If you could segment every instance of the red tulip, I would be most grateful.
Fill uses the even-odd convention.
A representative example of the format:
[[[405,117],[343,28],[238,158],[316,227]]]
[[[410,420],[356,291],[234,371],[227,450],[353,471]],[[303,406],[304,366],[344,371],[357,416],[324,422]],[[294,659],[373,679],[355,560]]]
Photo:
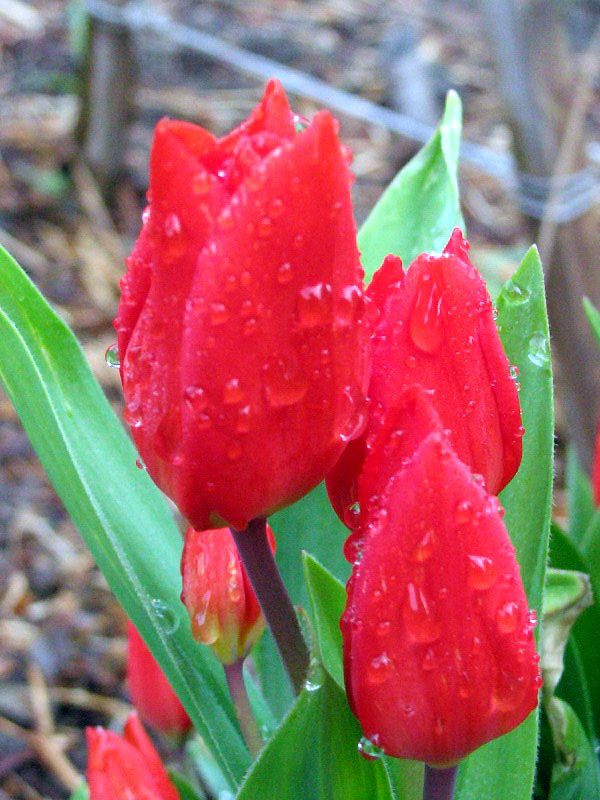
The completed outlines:
[[[181,565],[183,584],[182,599],[190,616],[193,636],[199,641],[210,646],[218,659],[224,664],[230,664],[246,656],[265,629],[265,621],[256,597],[238,553],[229,528],[199,531],[189,527],[186,533]],[[272,552],[275,552],[275,539],[271,528],[267,525],[267,533]]]
[[[514,549],[502,520],[503,512],[496,498],[488,494],[454,452],[423,389],[414,388],[400,398],[397,407],[390,412],[367,457],[360,480],[361,525],[350,538],[346,553],[355,561],[342,623],[346,688],[351,705],[369,739],[392,756],[445,765],[455,762],[486,742],[515,728],[536,707],[540,678],[533,631],[535,615],[529,612]]]
[[[150,169],[150,200],[142,233],[127,263],[116,326],[127,421],[148,472],[198,530],[226,523],[242,530],[251,519],[266,515],[298,499],[319,483],[339,457],[348,440],[363,430],[369,337],[364,316],[362,276],[356,244],[346,152],[337,137],[337,121],[327,112],[319,112],[305,130],[298,131],[282,87],[275,80],[268,84],[263,101],[246,122],[221,140],[190,123],[162,120],[156,127]]]
[[[131,621],[127,622],[127,656],[126,663],[127,681],[132,701],[143,720],[164,733],[186,733],[191,726],[191,721],[181,702],[175,693],[152,653]]]
[[[136,714],[132,714],[127,720],[123,737],[99,727],[95,728],[87,727],[88,757],[87,777],[91,800],[125,800],[129,798],[144,798],[144,800],[179,800],[179,795],[169,778],[161,759],[148,736],[145,732]]]
[[[371,411],[368,430],[363,437],[351,443],[326,480],[333,507],[342,519],[357,498],[357,482],[369,439],[376,432],[401,391],[408,385],[417,384],[432,392],[431,399],[456,454],[473,472],[482,476],[487,491],[496,495],[514,476],[521,461],[523,432],[517,387],[496,328],[492,304],[483,280],[467,257],[468,244],[456,228],[442,255],[419,255],[404,275],[400,259],[389,255],[369,286],[368,294],[380,310],[380,318],[373,337],[372,371],[369,392]]]

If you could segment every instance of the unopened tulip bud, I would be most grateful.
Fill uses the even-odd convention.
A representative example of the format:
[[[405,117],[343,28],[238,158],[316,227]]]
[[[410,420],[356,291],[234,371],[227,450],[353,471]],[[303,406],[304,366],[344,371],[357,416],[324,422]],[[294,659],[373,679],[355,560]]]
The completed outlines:
[[[219,660],[226,665],[246,656],[265,629],[265,620],[236,548],[232,535],[228,528],[198,531],[190,527],[186,532],[181,568],[183,583],[182,599],[189,613],[193,635],[198,641],[210,646]],[[266,527],[272,551],[275,552],[275,541],[271,528]]]

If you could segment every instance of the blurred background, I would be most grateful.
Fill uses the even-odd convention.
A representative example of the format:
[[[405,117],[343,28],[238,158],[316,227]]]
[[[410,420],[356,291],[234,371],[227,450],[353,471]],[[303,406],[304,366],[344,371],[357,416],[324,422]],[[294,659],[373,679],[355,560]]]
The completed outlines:
[[[459,175],[463,208],[474,261],[495,290],[509,277],[532,241],[538,242],[545,267],[557,386],[557,516],[563,514],[561,487],[565,445],[573,444],[586,471],[591,467],[596,427],[600,359],[580,306],[584,294],[600,304],[600,2],[593,0],[409,0],[398,4],[380,0],[211,0],[160,0],[126,3],[103,0],[0,0],[0,239],[76,333],[99,380],[118,414],[123,409],[118,374],[105,365],[104,354],[115,338],[112,326],[124,260],[139,232],[147,182],[148,158],[154,124],[164,115],[189,119],[220,135],[233,128],[259,102],[268,75],[279,75],[297,112],[310,117],[318,107],[329,106],[340,120],[342,139],[354,150],[356,220],[359,226],[389,181],[428,137],[439,119],[448,89],[457,89],[464,104],[464,148]],[[84,726],[120,724],[128,710],[124,676],[124,616],[52,490],[5,395],[0,388],[0,798],[68,798],[85,766]],[[163,751],[178,747],[162,741]]]

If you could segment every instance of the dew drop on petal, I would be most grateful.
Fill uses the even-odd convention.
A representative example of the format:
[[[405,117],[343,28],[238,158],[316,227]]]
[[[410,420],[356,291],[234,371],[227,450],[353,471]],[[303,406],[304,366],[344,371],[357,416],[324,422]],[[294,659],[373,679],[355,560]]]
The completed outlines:
[[[305,117],[301,115],[297,114],[293,114],[292,121],[295,127],[296,132],[300,133],[307,129],[310,125],[310,121]]]
[[[186,405],[193,414],[198,414],[204,411],[208,405],[208,399],[205,391],[201,386],[189,385],[184,391],[184,401]]]
[[[385,651],[378,656],[372,659],[367,669],[367,682],[373,685],[381,684],[389,679],[394,669],[394,663]]]
[[[476,590],[482,591],[490,588],[498,581],[498,573],[497,566],[491,558],[485,556],[475,555],[469,555],[467,561],[467,582],[470,587]]]
[[[434,615],[423,589],[410,582],[407,586],[407,596],[402,609],[403,617],[407,630],[414,641],[422,643],[429,643],[437,640],[441,634],[441,627]]]
[[[428,353],[434,353],[440,346],[444,336],[441,311],[442,301],[442,294],[436,282],[431,274],[423,273],[419,280],[415,303],[409,321],[409,333],[414,344],[422,351]]]
[[[227,446],[226,451],[227,456],[229,460],[234,461],[240,458],[242,451],[242,447],[240,443],[236,440],[231,440]]]
[[[289,262],[285,262],[277,269],[276,279],[279,284],[284,285],[288,283],[293,279],[294,275],[292,266]]]
[[[302,372],[295,356],[281,353],[270,357],[263,367],[264,381],[264,389],[267,401],[274,408],[289,406],[299,402],[305,396],[308,389],[308,381]]]
[[[508,601],[499,608],[496,613],[496,622],[499,632],[505,634],[511,633],[515,631],[519,623],[520,614],[518,605],[513,601]]]
[[[455,509],[455,521],[457,525],[464,525],[474,520],[475,516],[475,511],[472,503],[466,499],[458,503]]]
[[[244,392],[240,386],[239,379],[235,378],[231,378],[225,385],[223,392],[223,402],[227,405],[235,405],[241,403],[245,396]]]
[[[435,549],[437,543],[435,533],[432,529],[428,529],[414,548],[411,554],[411,560],[418,562],[423,562],[431,558]]]
[[[167,237],[172,237],[178,235],[181,231],[181,223],[179,217],[174,213],[170,213],[165,217],[164,224],[164,232]]]
[[[331,305],[331,285],[324,283],[317,283],[319,284],[304,287],[298,294],[297,305],[298,325],[302,328],[312,328],[322,326],[328,323],[330,319]]]

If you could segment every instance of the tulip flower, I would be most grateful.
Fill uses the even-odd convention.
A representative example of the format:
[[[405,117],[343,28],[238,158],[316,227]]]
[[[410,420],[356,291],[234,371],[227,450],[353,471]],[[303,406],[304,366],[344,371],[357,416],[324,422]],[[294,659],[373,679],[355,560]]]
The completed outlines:
[[[377,431],[402,390],[412,384],[418,384],[431,392],[431,402],[440,417],[450,442],[458,457],[474,473],[481,475],[487,492],[495,495],[514,477],[521,461],[523,432],[517,387],[496,328],[492,304],[483,279],[467,258],[468,244],[456,228],[442,255],[420,255],[404,274],[399,258],[387,256],[368,289],[368,295],[378,308],[380,316],[373,338],[372,370],[369,391],[371,414],[367,431],[363,436],[350,444],[326,480],[333,506],[342,520],[348,522],[348,511],[357,500],[358,480],[370,437]]]
[[[88,757],[87,778],[91,800],[119,800],[127,798],[144,798],[144,800],[179,800],[179,795],[169,778],[161,759],[148,736],[145,732],[136,714],[132,714],[127,720],[123,736],[99,727],[95,728],[87,727]]]
[[[164,733],[177,733],[182,734],[188,731],[191,726],[191,720],[152,653],[131,621],[127,622],[127,646],[126,669],[128,687],[132,701],[143,720]]]
[[[502,518],[503,512],[496,498],[488,493],[456,454],[426,391],[415,386],[401,396],[373,442],[359,482],[360,524],[346,552],[354,562],[345,611],[341,623],[344,645],[345,682],[350,704],[360,721],[366,737],[390,755],[442,766],[454,763],[484,743],[513,729],[535,708],[541,681],[533,632],[536,616],[529,611],[515,553]]]
[[[199,531],[189,527],[186,533],[181,565],[183,588],[181,598],[189,612],[193,636],[200,642],[210,646],[218,659],[225,665],[232,664],[246,656],[265,629],[265,619],[238,553],[234,540],[228,528]],[[275,552],[275,541],[272,530],[267,525],[267,534],[271,550]]]
[[[121,375],[126,403],[125,417],[148,472],[197,530],[228,524],[239,530],[300,498],[322,480],[352,438],[364,428],[364,394],[367,388],[369,335],[352,211],[348,157],[337,136],[337,121],[325,110],[299,131],[280,83],[271,80],[260,105],[240,127],[221,139],[190,123],[163,119],[156,128],[151,155],[149,205],[144,215],[144,227],[127,264],[116,326]]]

